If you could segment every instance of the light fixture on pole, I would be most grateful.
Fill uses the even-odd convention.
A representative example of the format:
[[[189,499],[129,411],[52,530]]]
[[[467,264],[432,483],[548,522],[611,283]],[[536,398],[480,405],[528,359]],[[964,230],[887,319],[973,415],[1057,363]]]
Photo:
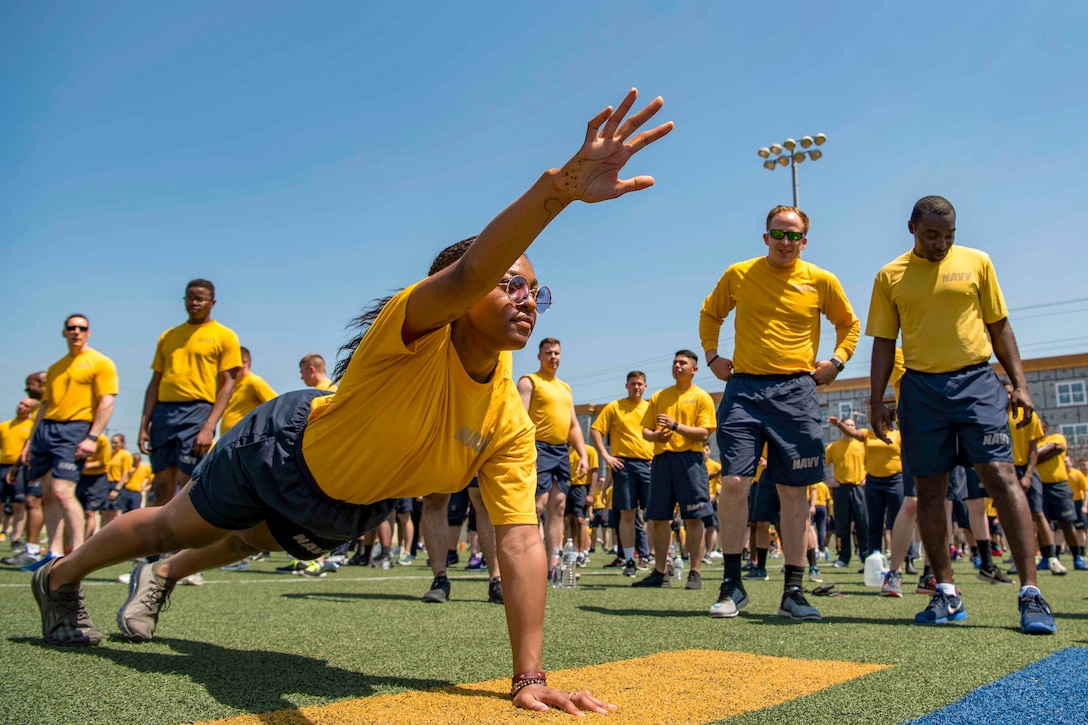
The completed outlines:
[[[788,138],[780,144],[773,144],[768,147],[760,148],[757,153],[761,158],[766,159],[763,163],[764,168],[773,171],[777,165],[791,166],[793,186],[793,206],[798,207],[799,203],[797,166],[807,158],[813,161],[820,159],[823,154],[818,148],[810,148],[814,146],[822,146],[826,141],[826,136],[822,133],[818,133],[813,136],[804,136],[798,141]]]

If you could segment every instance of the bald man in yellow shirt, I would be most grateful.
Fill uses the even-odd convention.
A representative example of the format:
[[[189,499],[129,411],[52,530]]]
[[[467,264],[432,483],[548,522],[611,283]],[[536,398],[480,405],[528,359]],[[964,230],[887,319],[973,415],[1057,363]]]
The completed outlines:
[[[725,572],[718,599],[709,612],[711,617],[733,617],[749,601],[740,579],[740,558],[748,525],[748,492],[764,442],[770,445],[766,476],[777,488],[781,503],[780,531],[786,560],[786,578],[778,615],[794,620],[818,620],[821,614],[804,598],[805,544],[809,518],[808,485],[824,476],[824,439],[816,385],[832,383],[855,350],[860,324],[836,276],[799,258],[808,241],[809,217],[797,207],[777,206],[767,214],[764,239],[767,255],[730,265],[701,307],[699,330],[709,367],[719,379],[728,381],[717,417],[717,438],[723,466],[722,487],[718,504]],[[835,351],[829,360],[817,361],[822,314],[836,327]],[[731,359],[719,354],[719,335],[723,320],[734,311],[735,348]]]
[[[945,504],[950,472],[958,464],[972,464],[1000,514],[1022,585],[1018,601],[1022,633],[1055,634],[1054,617],[1036,585],[1032,517],[1013,462],[1013,451],[1006,407],[1022,411],[1029,417],[1033,409],[1005,303],[991,259],[981,251],[955,245],[956,213],[948,199],[929,195],[916,202],[907,226],[914,247],[881,268],[874,281],[866,332],[874,338],[871,367],[871,426],[877,437],[885,440],[893,418],[882,399],[894,366],[896,341],[901,331],[906,371],[900,380],[899,415],[903,455],[914,480],[918,499],[918,524],[927,556],[937,580],[937,590],[926,609],[916,615],[915,622],[934,626],[967,619],[964,604],[952,578]],[[995,353],[1012,385],[1011,395],[1007,394],[988,362]]]

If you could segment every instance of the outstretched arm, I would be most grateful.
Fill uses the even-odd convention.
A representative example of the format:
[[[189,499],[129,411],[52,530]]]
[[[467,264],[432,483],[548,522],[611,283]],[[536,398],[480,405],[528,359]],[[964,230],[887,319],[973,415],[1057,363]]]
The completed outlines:
[[[402,338],[408,343],[459,318],[493,289],[507,271],[551,221],[571,202],[578,200],[591,203],[608,200],[654,185],[650,175],[620,180],[619,173],[631,157],[643,148],[669,133],[674,125],[670,122],[634,135],[663,105],[662,98],[657,98],[628,119],[624,120],[637,98],[637,91],[632,89],[617,108],[607,107],[589,122],[584,143],[577,153],[560,168],[547,171],[520,197],[491,221],[460,260],[419,283],[408,300]]]

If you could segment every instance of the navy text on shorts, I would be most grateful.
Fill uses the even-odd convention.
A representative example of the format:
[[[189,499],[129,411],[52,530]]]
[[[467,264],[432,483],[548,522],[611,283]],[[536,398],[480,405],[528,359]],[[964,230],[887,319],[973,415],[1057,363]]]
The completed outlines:
[[[948,473],[958,464],[972,464],[996,462],[1012,462],[1012,449],[1007,410],[1008,398],[1000,381],[986,362],[948,373],[921,373],[908,369],[902,378],[900,393],[899,414],[903,443],[903,453],[914,476],[934,476]]]
[[[790,486],[806,486],[824,479],[824,439],[815,381],[808,373],[788,375],[753,375],[737,373],[728,381],[718,412],[717,444],[721,452],[722,476],[753,477],[764,443],[768,443],[768,465],[764,474],[772,483]]]
[[[652,461],[649,500],[646,510],[646,519],[654,521],[671,521],[674,509],[679,503],[681,519],[699,519],[712,513],[709,494],[709,481],[703,453],[698,450],[657,454]]]
[[[79,444],[88,437],[91,426],[89,421],[54,421],[44,418],[36,427],[31,443],[28,479],[34,482],[51,471],[54,478],[65,480],[74,483],[78,482],[86,459],[76,459],[76,451]]]

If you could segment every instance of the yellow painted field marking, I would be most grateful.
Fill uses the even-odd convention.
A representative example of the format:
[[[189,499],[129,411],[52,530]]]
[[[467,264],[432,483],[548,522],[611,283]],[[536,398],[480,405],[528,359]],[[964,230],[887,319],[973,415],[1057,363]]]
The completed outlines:
[[[708,650],[685,650],[548,673],[549,684],[562,689],[586,689],[619,707],[603,721],[611,725],[705,724],[795,699],[888,667],[883,665],[821,660],[807,660]],[[547,716],[551,722],[567,722],[564,712],[533,713],[513,708],[508,698],[509,682],[506,678],[424,691],[411,691],[343,701],[337,703],[213,721],[218,725],[340,725],[363,723],[435,725],[439,723],[522,723]],[[662,674],[667,674],[667,688],[659,686]]]

